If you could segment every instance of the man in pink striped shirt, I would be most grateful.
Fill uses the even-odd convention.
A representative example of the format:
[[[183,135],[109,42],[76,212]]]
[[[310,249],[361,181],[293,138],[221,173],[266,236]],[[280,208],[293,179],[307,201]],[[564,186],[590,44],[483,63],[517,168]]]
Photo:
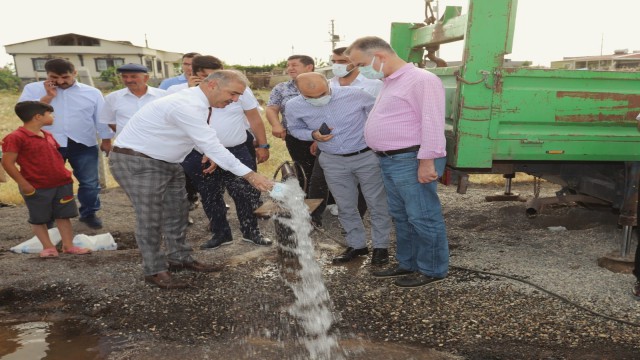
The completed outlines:
[[[368,146],[378,154],[388,199],[390,213],[395,222],[397,246],[396,252],[397,266],[372,274],[377,277],[386,278],[398,277],[393,284],[400,287],[419,287],[442,280],[448,275],[448,244],[445,225],[437,190],[437,179],[442,175],[446,161],[445,138],[444,134],[445,104],[444,88],[439,78],[433,74],[408,63],[399,57],[387,42],[377,37],[363,37],[355,41],[345,52],[354,65],[358,66],[361,74],[370,79],[383,79],[384,85],[365,124],[365,139]]]

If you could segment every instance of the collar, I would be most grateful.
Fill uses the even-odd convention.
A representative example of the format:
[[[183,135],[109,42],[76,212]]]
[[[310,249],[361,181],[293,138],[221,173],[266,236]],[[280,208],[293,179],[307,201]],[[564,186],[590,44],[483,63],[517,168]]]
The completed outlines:
[[[415,67],[412,63],[407,63],[395,71],[390,75],[383,80],[392,80],[401,76],[408,72]]]
[[[23,126],[19,126],[17,130],[27,135],[27,136],[34,137],[43,138],[38,135],[27,129]],[[45,131],[41,129],[46,138],[46,131]]]

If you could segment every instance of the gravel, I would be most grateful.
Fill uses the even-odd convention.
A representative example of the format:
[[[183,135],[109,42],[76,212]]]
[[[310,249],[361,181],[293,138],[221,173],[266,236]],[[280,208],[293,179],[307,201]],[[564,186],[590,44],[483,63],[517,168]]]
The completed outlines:
[[[616,225],[617,217],[606,208],[587,209],[573,205],[551,206],[532,219],[526,217],[524,202],[484,202],[484,196],[500,192],[502,185],[471,185],[467,194],[457,194],[454,187],[440,187],[451,250],[451,272],[445,281],[419,289],[400,289],[391,285],[391,280],[372,278],[368,257],[342,266],[331,266],[331,257],[343,249],[337,217],[325,212],[325,232],[313,231],[316,254],[331,300],[330,304],[335,320],[329,333],[339,341],[340,349],[332,358],[366,359],[635,359],[640,353],[636,332],[640,321],[639,305],[630,292],[635,277],[627,273],[614,273],[597,265],[598,258],[618,249],[622,232]],[[198,359],[305,359],[309,357],[303,341],[307,337],[296,318],[287,311],[296,298],[283,280],[291,263],[275,246],[266,249],[242,242],[236,230],[234,244],[212,251],[195,250],[197,260],[226,263],[225,271],[214,274],[177,273],[178,277],[192,284],[186,291],[167,291],[151,287],[143,281],[139,256],[133,237],[132,208],[120,189],[109,189],[102,195],[104,228],[101,232],[112,232],[120,250],[97,252],[87,257],[71,256],[42,260],[35,255],[12,254],[7,249],[32,236],[23,207],[0,208],[0,325],[36,319],[78,318],[109,345],[96,358],[121,359],[180,359],[189,356]],[[191,212],[196,224],[189,229],[188,238],[196,250],[208,237],[201,208]],[[531,197],[532,184],[514,183],[514,191]],[[275,239],[272,221],[264,220],[260,225],[270,238]],[[558,189],[552,184],[544,184],[541,195],[550,196]],[[75,233],[94,233],[74,220]],[[231,211],[232,228],[238,229],[235,213]]]

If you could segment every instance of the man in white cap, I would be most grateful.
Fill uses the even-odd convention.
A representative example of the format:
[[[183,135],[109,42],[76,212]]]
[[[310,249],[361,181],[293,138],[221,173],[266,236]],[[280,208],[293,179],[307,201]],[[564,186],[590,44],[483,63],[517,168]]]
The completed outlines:
[[[112,130],[116,131],[116,136],[120,133],[125,125],[136,112],[145,105],[153,101],[166,95],[166,91],[161,89],[149,86],[147,83],[149,79],[148,70],[144,65],[130,63],[119,67],[116,71],[120,75],[122,82],[126,87],[120,90],[115,91],[105,96],[105,105],[99,115],[99,121],[108,125]]]

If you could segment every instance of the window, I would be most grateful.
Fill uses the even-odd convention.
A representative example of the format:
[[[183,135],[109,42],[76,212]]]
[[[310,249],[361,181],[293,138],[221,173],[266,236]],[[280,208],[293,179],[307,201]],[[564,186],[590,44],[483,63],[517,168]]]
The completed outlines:
[[[34,71],[43,72],[45,71],[45,63],[50,59],[44,58],[32,58],[33,67]]]
[[[96,65],[96,70],[101,72],[106,70],[110,67],[116,67],[116,68],[122,65],[124,65],[124,59],[120,58],[97,58],[95,59]]]
[[[153,72],[153,61],[150,59],[145,59],[145,66],[150,70],[148,71]]]
[[[162,61],[160,60],[156,60],[156,66],[157,72],[162,73]]]

